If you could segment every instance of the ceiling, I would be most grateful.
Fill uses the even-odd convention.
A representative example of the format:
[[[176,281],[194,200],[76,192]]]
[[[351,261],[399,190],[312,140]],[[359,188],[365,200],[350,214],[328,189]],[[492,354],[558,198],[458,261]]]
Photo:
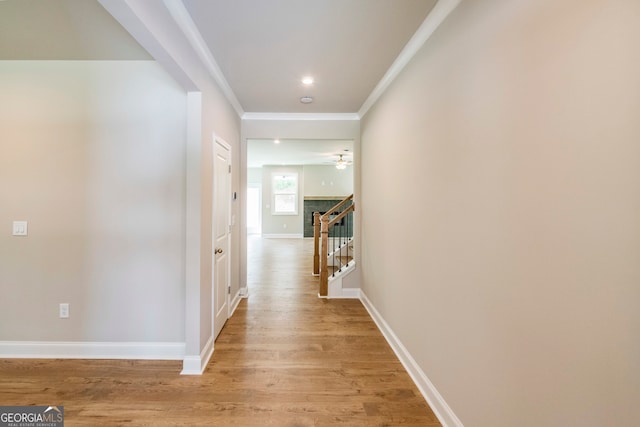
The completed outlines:
[[[187,32],[196,35],[200,48],[210,56],[222,73],[224,87],[228,83],[232,95],[230,99],[238,113],[358,113],[377,86],[385,80],[385,73],[394,68],[400,54],[423,24],[438,0],[164,0],[127,0],[128,4],[149,6],[148,1],[158,2],[155,6],[135,9],[153,11],[166,6],[186,12]],[[0,60],[150,60],[154,59],[97,0],[0,0]],[[257,167],[267,164],[333,164],[341,153],[350,161],[353,148],[353,141],[283,140],[278,146],[269,140],[251,140],[248,152],[248,167]],[[300,80],[305,76],[313,76],[314,84],[305,87]],[[313,103],[303,105],[300,101],[301,96],[313,96]],[[119,0],[100,0],[115,4]]]
[[[182,0],[195,25],[235,94],[245,112],[328,113],[356,113],[435,4],[434,0]],[[312,75],[316,82],[307,88],[301,82],[302,76]],[[315,102],[305,105],[300,102],[301,96],[312,96]]]
[[[170,4],[181,3],[190,16],[192,29],[198,33],[217,64],[244,112],[269,113],[354,113],[358,111],[435,5],[436,0],[181,0],[171,0]],[[96,0],[0,0],[0,59],[19,60],[100,60],[153,59]],[[309,86],[302,85],[301,78],[307,75],[314,76],[315,82]],[[301,104],[301,96],[314,97],[312,104]],[[157,7],[163,7],[163,1],[157,0]]]
[[[248,142],[247,159],[247,166],[251,168],[261,167],[265,165],[334,165],[339,158],[339,154],[343,155],[344,160],[353,161],[353,141],[349,140],[312,140],[284,139],[277,143],[270,139],[251,139],[246,142]]]

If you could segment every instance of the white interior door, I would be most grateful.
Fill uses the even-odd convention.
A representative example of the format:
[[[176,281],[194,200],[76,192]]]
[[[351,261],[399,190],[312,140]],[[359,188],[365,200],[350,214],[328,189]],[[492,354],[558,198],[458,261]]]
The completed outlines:
[[[229,274],[230,257],[229,259],[230,237],[231,179],[230,170],[231,160],[229,147],[225,142],[215,138],[214,143],[213,201],[213,297],[214,317],[213,321],[214,339],[218,336],[228,318],[229,294],[230,279]]]

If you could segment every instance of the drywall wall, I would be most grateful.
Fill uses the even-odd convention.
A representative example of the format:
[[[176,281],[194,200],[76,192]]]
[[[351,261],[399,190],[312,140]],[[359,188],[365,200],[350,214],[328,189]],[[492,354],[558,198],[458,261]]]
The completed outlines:
[[[305,165],[303,168],[305,178],[304,197],[320,197],[347,196],[353,193],[353,167],[349,166],[343,170],[339,170],[331,165]]]
[[[481,2],[463,1],[437,31],[363,119],[361,131],[362,288],[465,427],[640,425],[640,408],[636,402],[640,385],[640,104],[639,1],[550,0],[528,1],[489,0]]]
[[[217,77],[205,52],[198,46],[181,2],[165,2],[160,5],[142,0],[98,0],[188,93],[187,141],[186,216],[185,271],[186,290],[185,317],[185,356],[183,374],[202,373],[213,350],[212,321],[212,206],[213,148],[214,134],[231,146],[232,172],[232,192],[242,194],[239,188],[245,188],[240,171],[240,110],[237,101]],[[240,262],[240,197],[232,202],[231,257],[230,282],[231,298],[236,301],[240,294]]]
[[[262,233],[265,237],[272,236],[276,236],[283,237],[287,236],[296,237],[302,237],[303,233],[303,214],[304,210],[303,199],[303,192],[305,180],[302,166],[264,166],[262,169]],[[273,190],[272,179],[274,174],[283,174],[286,173],[293,173],[298,175],[298,212],[294,215],[273,214]]]
[[[201,319],[201,343],[205,345],[212,335],[212,320],[210,316],[212,312],[212,287],[213,267],[211,253],[213,246],[212,214],[213,200],[213,134],[231,146],[232,177],[231,179],[232,193],[240,193],[239,148],[239,119],[219,89],[215,86],[202,82],[202,96],[203,100],[202,119],[202,141],[201,164],[202,168],[201,215],[201,289],[200,302],[201,312],[207,315]],[[230,236],[231,254],[230,284],[232,297],[237,295],[240,290],[239,279],[239,260],[240,236],[239,230],[240,206],[238,198],[231,202],[231,232]]]
[[[184,342],[184,271],[186,94],[154,61],[0,61],[0,246],[0,341],[158,342]],[[29,237],[11,237],[13,220],[29,220]],[[70,318],[58,319],[59,303],[70,303]]]
[[[262,168],[248,168],[247,171],[247,183],[250,184],[261,184],[262,182]]]

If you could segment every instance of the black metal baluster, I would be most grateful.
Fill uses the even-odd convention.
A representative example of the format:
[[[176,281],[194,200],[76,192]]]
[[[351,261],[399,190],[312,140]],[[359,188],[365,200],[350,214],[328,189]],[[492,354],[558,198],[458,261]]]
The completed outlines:
[[[339,267],[340,265],[339,271],[342,271],[343,264],[342,261],[342,256],[343,236],[343,232],[342,219],[339,223]]]
[[[346,254],[347,256],[347,265],[348,265],[350,261],[349,256],[349,250],[351,234],[350,229],[350,219],[352,218],[353,212],[350,212],[346,217],[346,223],[347,231],[346,235],[347,243],[346,242],[347,248]]]
[[[335,277],[335,264],[336,260],[335,241],[335,234],[336,236],[335,229],[335,223],[333,229],[332,243],[333,250],[332,257],[333,260],[332,265],[332,271],[333,269],[332,277]]]

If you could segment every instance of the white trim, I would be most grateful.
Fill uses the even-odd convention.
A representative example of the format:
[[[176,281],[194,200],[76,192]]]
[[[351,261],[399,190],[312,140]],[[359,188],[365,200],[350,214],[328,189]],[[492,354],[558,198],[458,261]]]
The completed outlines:
[[[201,368],[201,356],[185,356],[183,360],[183,368],[180,375],[202,375],[203,370]]]
[[[214,350],[214,341],[213,336],[211,336],[204,347],[199,356],[185,356],[183,360],[183,369],[180,374],[183,375],[202,375],[209,361],[213,354]]]
[[[262,234],[261,237],[264,238],[291,238],[300,239],[304,238],[303,234]]]
[[[360,299],[361,293],[361,292],[360,288],[342,288],[342,299]]]
[[[342,298],[342,276],[337,277],[329,278],[328,283],[327,298],[331,299],[338,298]]]
[[[235,312],[242,298],[241,294],[241,290],[239,290],[235,295],[230,303],[229,309],[229,313],[228,317],[230,318]]]
[[[185,343],[181,342],[60,342],[34,341],[0,341],[0,358],[37,358],[50,359],[54,358],[73,359],[125,359],[156,360],[182,360],[185,353]]]
[[[342,271],[337,272],[329,277],[328,284],[328,298],[333,299],[346,299],[359,298],[360,295],[359,288],[343,288],[343,278],[345,277],[355,270],[355,262],[350,262],[347,266],[343,267]]]
[[[298,172],[272,172],[271,174],[272,204],[273,208],[271,212],[271,216],[298,216],[300,201],[300,177]],[[288,177],[295,177],[295,193],[286,193],[277,191],[275,182],[277,177],[281,177],[284,179]],[[292,196],[291,195],[295,196],[294,211],[278,211],[277,208],[276,197],[279,196]]]
[[[463,427],[462,423],[454,413],[417,363],[395,334],[391,328],[376,309],[363,291],[360,291],[360,299],[364,306],[403,365],[441,423],[445,427]]]
[[[343,288],[342,285],[343,284],[342,277],[336,277],[329,281],[328,286],[328,292],[327,299],[360,299],[360,288]]]
[[[427,16],[416,32],[409,41],[374,89],[362,105],[358,113],[361,119],[375,103],[415,55],[418,51],[448,16],[459,4],[462,0],[439,0]]]
[[[327,298],[332,299],[360,299],[360,288],[342,288],[343,282],[342,277],[335,277],[329,281],[328,286],[328,293]]]
[[[249,294],[248,287],[246,286],[241,288],[240,287],[239,293],[241,298],[248,298]]]
[[[360,119],[360,116],[356,113],[271,113],[251,112],[247,112],[240,117],[244,120],[308,120],[312,121],[317,120],[327,120],[338,121],[342,120],[347,121],[356,121]]]
[[[202,36],[198,30],[189,13],[181,0],[164,0],[164,4],[178,26],[214,80],[220,87],[225,96],[235,110],[239,117],[243,117],[244,111],[241,105],[214,58]]]
[[[133,6],[128,2],[120,0],[97,0],[135,39],[152,56],[154,60],[158,61],[169,74],[188,92],[197,91],[198,89],[197,85],[180,65],[176,61],[164,45],[158,39],[151,29],[153,23],[140,9],[139,4]]]

